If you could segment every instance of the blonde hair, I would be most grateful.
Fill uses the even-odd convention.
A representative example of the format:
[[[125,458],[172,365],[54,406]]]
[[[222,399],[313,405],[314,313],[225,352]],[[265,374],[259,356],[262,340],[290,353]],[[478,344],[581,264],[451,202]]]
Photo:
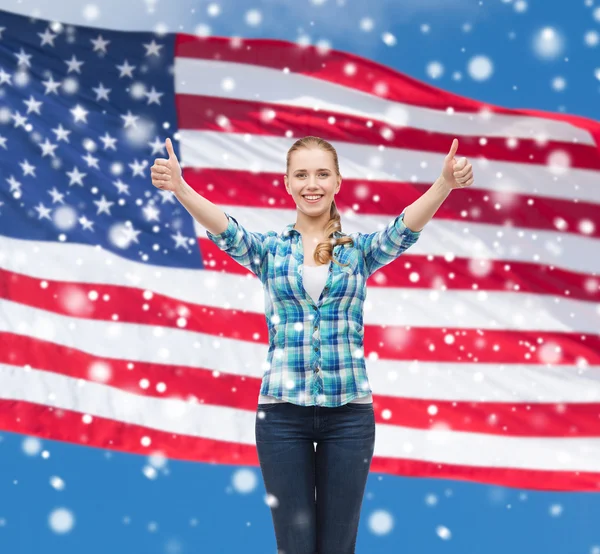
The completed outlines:
[[[343,265],[333,258],[333,250],[334,246],[346,244],[353,244],[353,239],[348,236],[337,238],[333,237],[334,231],[342,232],[341,219],[334,199],[331,204],[330,213],[330,218],[325,227],[325,235],[327,239],[316,246],[314,254],[314,260],[319,264],[327,264],[330,260],[339,265]],[[340,176],[338,156],[334,147],[327,141],[318,137],[312,136],[307,136],[296,141],[287,152],[286,163],[286,172],[289,177],[289,171],[291,155],[294,151],[304,148],[309,149],[313,147],[318,148],[331,153],[333,157],[335,170],[338,177]]]

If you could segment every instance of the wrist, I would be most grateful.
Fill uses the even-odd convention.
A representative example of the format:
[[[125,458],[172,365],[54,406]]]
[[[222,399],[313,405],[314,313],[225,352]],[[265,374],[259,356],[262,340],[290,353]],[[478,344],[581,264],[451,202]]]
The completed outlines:
[[[183,177],[181,177],[179,185],[173,192],[176,197],[178,198],[181,196],[186,194],[188,185],[187,184],[184,180]]]
[[[452,188],[447,182],[441,174],[435,181],[433,186],[442,193],[446,195],[449,195],[452,190]]]

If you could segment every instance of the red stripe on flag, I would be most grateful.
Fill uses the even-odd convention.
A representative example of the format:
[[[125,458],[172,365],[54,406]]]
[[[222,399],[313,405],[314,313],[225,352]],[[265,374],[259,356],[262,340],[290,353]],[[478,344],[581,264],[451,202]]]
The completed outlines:
[[[450,194],[434,215],[436,219],[479,223],[572,234],[592,238],[600,238],[600,210],[597,204],[525,194],[500,192],[470,188],[462,191],[460,195]],[[192,188],[215,204],[249,207],[286,209],[292,211],[296,209],[294,200],[286,191],[283,183],[284,165],[281,174],[263,172],[257,174],[249,171],[184,168],[183,173],[184,179]],[[336,197],[336,204],[340,213],[353,209],[359,213],[380,215],[383,211],[390,214],[398,214],[430,188],[432,183],[411,183],[407,182],[343,179],[342,187]],[[581,221],[588,221],[587,227],[592,231],[582,232]]]
[[[176,35],[175,57],[214,60],[259,66],[281,70],[287,67],[290,72],[301,74],[340,85],[397,102],[445,111],[451,106],[456,112],[475,113],[484,110],[497,114],[518,115],[565,122],[586,130],[593,136],[596,145],[600,150],[600,122],[578,116],[530,109],[505,108],[462,96],[437,88],[376,62],[352,53],[333,50],[323,52],[313,45],[301,46],[287,41],[272,39],[235,39],[223,37],[200,37],[193,35],[180,33]]]
[[[0,363],[19,367],[29,366],[35,369],[96,383],[90,370],[97,363],[109,369],[110,378],[99,383],[140,396],[187,401],[193,400],[199,403],[252,411],[256,410],[261,378],[219,372],[217,377],[212,370],[200,367],[160,364],[95,356],[77,349],[64,347],[48,341],[1,332],[0,341],[8,347],[0,351]],[[380,394],[374,394],[375,415],[377,423],[427,430],[444,428],[449,430],[502,436],[535,437],[600,437],[600,403],[550,402],[482,402],[443,400],[436,398],[411,398]],[[164,383],[167,387],[163,394],[156,390],[157,383]],[[140,387],[141,379],[146,379],[150,385],[146,388]],[[436,407],[436,415],[430,415],[431,406]],[[381,415],[386,409],[386,417]],[[506,367],[505,372],[513,371]]]
[[[366,281],[368,287],[429,289],[438,290],[442,284],[448,290],[469,290],[502,291],[542,294],[594,302],[598,302],[600,297],[600,278],[591,274],[583,274],[541,264],[499,260],[480,262],[476,259],[456,258],[449,260],[441,256],[430,256],[411,254],[407,252],[402,255],[402,261],[400,266],[393,263],[380,269]],[[207,238],[200,238],[199,243],[206,269],[240,275],[253,274],[250,270],[236,262]],[[415,283],[409,278],[412,272],[419,274],[419,280]]]
[[[89,425],[82,422],[83,413],[57,409],[22,401],[0,400],[0,427],[7,431],[67,442],[148,456],[157,452],[168,458],[215,464],[226,464],[259,467],[255,445],[247,445],[163,432],[136,425],[95,417]],[[370,469],[371,473],[381,473],[400,476],[459,480],[534,490],[596,492],[600,489],[600,473],[595,472],[527,470],[510,468],[467,466],[374,456]],[[142,437],[148,437],[151,441],[148,447],[141,446]]]
[[[120,322],[179,328],[177,321],[181,309],[188,311],[186,330],[251,342],[257,344],[268,344],[267,329],[264,314],[246,312],[182,302],[155,294],[157,310],[144,310],[141,290],[105,285],[81,285],[48,282],[48,290],[40,289],[38,279],[14,274],[0,291],[7,300],[66,315],[110,322],[117,308]],[[372,352],[382,359],[452,362],[515,363],[545,363],[538,355],[540,345],[550,343],[560,350],[560,364],[577,363],[582,356],[591,365],[600,364],[600,337],[576,332],[554,332],[531,330],[505,330],[417,327],[365,325],[364,353],[367,358]],[[87,299],[89,290],[96,290],[101,297],[108,293],[112,300],[110,304],[93,303]],[[84,313],[79,316],[68,308],[69,296],[78,294],[77,310]],[[447,344],[444,339],[448,335],[454,335],[454,342]],[[257,337],[257,329],[265,331]],[[158,303],[166,299],[164,306]]]
[[[180,122],[179,129],[212,131],[283,137],[290,130],[294,137],[315,135],[330,141],[342,141],[350,143],[439,153],[445,156],[455,135],[446,133],[434,132],[407,126],[396,126],[371,118],[366,118],[323,109],[317,110],[281,104],[178,93],[175,100]],[[510,148],[506,137],[486,137],[485,146],[481,142],[481,136],[460,135],[460,155],[474,159],[482,156],[489,160],[546,166],[550,155],[559,150],[567,156],[571,168],[600,170],[600,157],[595,147],[590,145],[547,140],[543,143],[538,140],[521,138]]]

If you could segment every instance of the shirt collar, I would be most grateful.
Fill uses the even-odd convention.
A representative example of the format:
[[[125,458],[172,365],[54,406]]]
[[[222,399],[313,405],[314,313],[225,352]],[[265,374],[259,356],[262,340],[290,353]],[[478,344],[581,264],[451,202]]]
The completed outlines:
[[[289,223],[291,224],[286,225],[282,231],[279,236],[282,239],[288,238],[294,234],[294,233],[299,235],[301,233],[296,229],[294,229],[294,223]],[[334,237],[339,238],[345,236],[344,233],[339,232],[334,230]]]

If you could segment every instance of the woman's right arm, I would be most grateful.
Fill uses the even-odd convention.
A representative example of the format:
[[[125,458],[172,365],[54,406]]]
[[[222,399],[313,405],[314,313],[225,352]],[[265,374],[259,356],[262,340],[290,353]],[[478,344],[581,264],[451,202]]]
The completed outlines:
[[[175,153],[171,139],[167,138],[165,142],[168,158],[157,158],[151,168],[151,174],[152,184],[159,189],[172,192],[194,219],[212,233],[216,235],[226,231],[228,224],[228,218],[222,210],[194,190],[184,181],[180,163]]]
[[[228,219],[224,211],[207,199],[198,193],[191,187],[185,181],[182,176],[180,187],[174,191],[174,195],[190,214],[194,219],[214,235],[219,235],[227,229],[228,223]]]
[[[171,139],[167,138],[165,143],[169,158],[157,158],[151,169],[152,184],[162,190],[171,191],[192,217],[206,229],[208,238],[237,262],[261,278],[263,262],[267,251],[266,242],[267,235],[248,231],[233,218],[194,190],[183,178],[180,164],[175,154]]]

